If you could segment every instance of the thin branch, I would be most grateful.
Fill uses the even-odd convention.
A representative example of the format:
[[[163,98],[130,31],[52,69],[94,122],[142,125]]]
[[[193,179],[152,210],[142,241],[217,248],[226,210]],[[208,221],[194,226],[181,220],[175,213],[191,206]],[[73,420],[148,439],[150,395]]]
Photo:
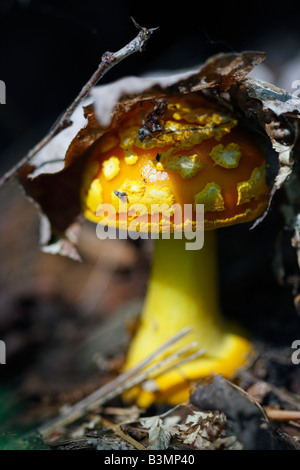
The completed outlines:
[[[147,448],[127,434],[123,432],[119,424],[116,424],[111,422],[104,418],[102,418],[102,422],[103,426],[114,431],[114,433],[132,445],[139,450],[147,450]]]
[[[265,407],[265,412],[269,419],[276,421],[286,422],[287,421],[300,421],[300,411],[296,410],[282,410],[276,409],[269,407]]]
[[[131,18],[134,24],[139,30],[139,32],[135,38],[122,48],[116,52],[105,52],[102,56],[101,61],[97,69],[71,104],[54,124],[49,131],[47,135],[30,150],[17,164],[0,178],[0,187],[9,180],[43,148],[54,137],[63,130],[72,125],[71,117],[75,110],[81,102],[87,96],[89,92],[110,69],[132,54],[143,51],[151,35],[158,28],[152,28],[148,29],[144,27],[139,26],[133,18]]]

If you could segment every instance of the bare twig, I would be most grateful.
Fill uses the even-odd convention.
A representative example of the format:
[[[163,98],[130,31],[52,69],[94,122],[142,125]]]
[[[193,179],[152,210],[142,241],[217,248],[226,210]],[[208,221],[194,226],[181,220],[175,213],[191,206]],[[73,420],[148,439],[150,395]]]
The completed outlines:
[[[132,445],[139,450],[146,450],[148,449],[130,436],[122,431],[120,425],[113,423],[110,421],[106,419],[102,418],[102,422],[103,426],[114,431],[114,433]]]
[[[66,128],[72,125],[71,117],[75,110],[81,102],[88,94],[92,87],[94,87],[103,76],[113,67],[132,54],[143,51],[151,35],[158,28],[152,28],[148,29],[144,27],[139,26],[132,17],[133,24],[140,30],[136,37],[125,46],[116,52],[105,52],[102,56],[101,61],[97,69],[68,108],[65,111],[59,119],[53,125],[46,136],[39,142],[13,167],[0,178],[0,186],[7,182],[47,144],[51,141],[50,140]]]
[[[184,357],[191,349],[195,348],[198,343],[192,343],[180,349],[169,355],[157,363],[151,366],[137,374],[130,380],[126,384],[126,389],[132,388],[134,386],[145,382],[145,389],[149,378],[151,385],[151,380],[165,374],[170,371],[175,369],[178,367],[199,357],[205,353],[205,349],[200,349],[193,353],[185,357]],[[126,390],[125,389],[119,391],[119,394]]]
[[[300,411],[296,410],[282,410],[276,409],[269,407],[265,407],[265,412],[269,419],[276,421],[280,421],[284,422],[289,421],[300,421]]]

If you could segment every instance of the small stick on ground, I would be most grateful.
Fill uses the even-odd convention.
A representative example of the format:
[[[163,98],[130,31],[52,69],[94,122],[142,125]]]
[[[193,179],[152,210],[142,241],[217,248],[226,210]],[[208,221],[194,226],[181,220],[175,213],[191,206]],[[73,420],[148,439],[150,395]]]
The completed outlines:
[[[300,411],[294,410],[282,410],[276,409],[269,407],[265,407],[264,409],[268,418],[274,421],[279,421],[283,422],[290,421],[300,421]]]
[[[54,137],[63,130],[71,125],[72,125],[71,117],[75,110],[83,99],[87,96],[92,87],[94,87],[103,76],[113,67],[132,54],[143,51],[151,35],[158,28],[152,28],[148,29],[144,27],[139,26],[133,18],[131,18],[135,26],[139,29],[139,33],[135,38],[122,48],[116,52],[105,52],[102,57],[97,69],[68,108],[65,111],[59,119],[53,125],[46,136],[39,142],[12,168],[0,178],[0,187],[9,180],[43,148]]]
[[[110,421],[106,419],[102,418],[102,422],[103,426],[114,431],[114,433],[132,445],[139,450],[146,450],[148,449],[131,437],[123,432],[118,424],[113,423]]]

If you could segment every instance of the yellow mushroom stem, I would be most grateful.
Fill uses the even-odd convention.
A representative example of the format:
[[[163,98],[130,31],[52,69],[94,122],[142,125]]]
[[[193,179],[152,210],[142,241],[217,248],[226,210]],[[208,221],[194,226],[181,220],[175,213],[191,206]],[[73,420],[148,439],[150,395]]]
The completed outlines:
[[[193,207],[194,211],[190,217],[183,211],[181,220],[173,217],[170,229],[183,234],[185,227],[195,227],[195,205],[204,204],[204,247],[199,250],[185,250],[185,239],[157,239],[152,272],[139,327],[130,347],[125,366],[127,371],[159,348],[169,339],[185,327],[191,327],[194,331],[173,347],[173,352],[197,341],[199,350],[205,348],[205,354],[153,379],[151,391],[148,384],[136,387],[124,395],[126,399],[135,401],[143,408],[154,402],[177,404],[188,400],[192,383],[212,373],[220,373],[229,378],[243,363],[251,350],[250,342],[222,318],[218,296],[218,280],[214,229],[254,220],[267,208],[270,189],[266,182],[266,166],[265,155],[259,144],[239,126],[237,119],[226,110],[218,108],[214,102],[209,102],[201,94],[193,93],[188,95],[168,97],[164,102],[149,100],[138,103],[119,121],[118,126],[105,133],[91,149],[81,188],[84,213],[90,220],[133,231],[138,227],[141,232],[163,233],[163,224],[148,218],[155,206],[160,205],[171,207],[175,204],[182,208]],[[154,117],[159,121],[159,129],[151,131]],[[125,227],[121,215],[130,210],[129,219],[125,218]],[[112,217],[106,215],[107,203],[112,209]]]
[[[216,257],[215,231],[205,231],[204,248],[197,250],[185,250],[186,239],[155,239],[155,250],[151,274],[144,306],[138,330],[130,346],[125,366],[126,370],[130,369],[161,346],[166,341],[184,327],[191,327],[194,332],[182,339],[172,347],[172,352],[195,341],[198,343],[197,349],[205,348],[205,354],[156,378],[152,383],[153,388],[139,386],[135,387],[125,394],[125,400],[134,400],[140,407],[148,407],[152,402],[177,404],[188,400],[191,384],[213,373],[220,373],[228,378],[244,363],[251,350],[251,343],[239,332],[224,321],[221,314],[218,296],[218,277]]]

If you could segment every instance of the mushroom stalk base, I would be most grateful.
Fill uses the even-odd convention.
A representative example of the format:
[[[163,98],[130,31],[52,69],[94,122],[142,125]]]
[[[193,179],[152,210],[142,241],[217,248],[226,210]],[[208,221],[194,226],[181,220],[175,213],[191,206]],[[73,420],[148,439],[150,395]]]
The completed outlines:
[[[167,353],[174,352],[187,345],[197,341],[194,351],[205,348],[205,355],[156,377],[151,382],[154,388],[136,386],[124,395],[125,400],[134,400],[139,406],[146,407],[155,402],[177,404],[188,400],[191,387],[194,382],[213,373],[220,373],[226,377],[230,377],[238,367],[243,365],[252,348],[249,341],[229,325],[223,321],[220,311],[218,295],[218,279],[216,259],[215,231],[206,231],[203,249],[197,250],[185,250],[186,239],[156,240],[153,264],[144,307],[137,332],[130,346],[125,366],[126,370],[130,369],[161,346],[165,342],[180,330],[189,326],[193,331],[170,349]]]

